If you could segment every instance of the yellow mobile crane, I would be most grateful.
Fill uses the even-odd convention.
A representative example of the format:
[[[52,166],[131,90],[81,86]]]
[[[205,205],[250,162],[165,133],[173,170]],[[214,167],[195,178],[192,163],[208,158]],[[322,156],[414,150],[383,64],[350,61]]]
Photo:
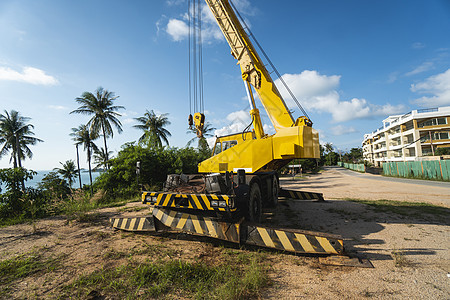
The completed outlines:
[[[179,231],[208,236],[238,243],[244,243],[299,253],[332,254],[344,254],[343,240],[340,236],[300,230],[274,228],[258,224],[261,220],[264,205],[275,206],[279,196],[301,199],[314,199],[323,200],[322,193],[291,191],[280,189],[277,171],[295,158],[320,158],[318,132],[312,128],[312,123],[307,115],[294,119],[270,75],[238,18],[237,12],[228,0],[205,0],[231,48],[231,53],[238,62],[251,107],[250,114],[253,127],[253,131],[247,131],[217,138],[213,151],[213,156],[198,165],[199,174],[189,175],[169,175],[165,184],[163,192],[142,192],[142,203],[152,205],[152,215],[148,217],[110,219],[114,228],[133,231],[162,231],[166,230]],[[255,90],[276,131],[272,136],[264,132],[259,111],[256,107],[253,89]],[[198,136],[202,136],[205,117],[200,111],[189,117],[189,125],[194,125]]]

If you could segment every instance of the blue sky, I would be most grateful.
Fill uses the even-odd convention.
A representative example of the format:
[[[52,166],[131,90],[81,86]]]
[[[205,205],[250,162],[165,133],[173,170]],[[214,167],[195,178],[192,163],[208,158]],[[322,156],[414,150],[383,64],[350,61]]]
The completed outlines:
[[[31,119],[36,136],[45,141],[33,147],[34,157],[24,162],[25,167],[36,170],[52,169],[64,161],[75,158],[75,148],[69,136],[71,128],[87,121],[88,117],[68,114],[78,107],[74,99],[86,91],[94,91],[99,85],[120,95],[115,104],[126,106],[121,119],[125,131],[109,140],[109,148],[117,152],[122,144],[138,139],[141,133],[132,127],[135,118],[143,115],[146,109],[169,114],[170,146],[184,147],[191,136],[186,133],[189,110],[188,99],[186,20],[187,2],[180,0],[129,1],[1,0],[0,5],[0,110],[17,110]],[[450,105],[450,1],[322,1],[265,1],[233,0],[267,53],[310,116],[320,133],[321,142],[332,142],[336,148],[344,151],[360,145],[364,134],[380,127],[382,119],[389,115],[405,113],[412,109]],[[204,44],[203,48],[205,116],[220,134],[242,129],[248,121],[248,104],[236,60],[231,57],[229,47],[204,7]],[[9,167],[9,157],[1,157],[0,167]],[[269,119],[263,114],[266,128],[270,129]],[[293,108],[291,98],[285,101]],[[81,155],[85,167],[85,153]],[[301,115],[296,109],[294,117]]]

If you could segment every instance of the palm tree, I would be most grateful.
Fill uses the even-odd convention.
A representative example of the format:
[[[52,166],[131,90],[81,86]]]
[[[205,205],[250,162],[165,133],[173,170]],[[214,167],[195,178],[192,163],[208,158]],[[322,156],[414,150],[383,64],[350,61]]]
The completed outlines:
[[[73,140],[79,145],[83,145],[85,151],[87,151],[87,158],[89,169],[90,183],[91,195],[93,194],[92,185],[92,178],[91,159],[93,151],[98,149],[93,141],[98,138],[98,135],[90,131],[88,125],[82,125],[77,128],[72,128],[73,132],[69,135],[73,136]]]
[[[103,136],[105,151],[108,154],[106,138],[113,137],[113,129],[111,124],[115,126],[118,132],[122,133],[122,125],[118,118],[122,115],[116,112],[120,109],[124,109],[124,106],[114,106],[113,103],[119,96],[115,96],[115,93],[104,89],[102,87],[98,87],[94,94],[90,92],[84,92],[81,97],[75,99],[81,106],[70,113],[77,113],[81,114],[92,115],[91,119],[87,123],[91,132],[99,136],[101,132]]]
[[[75,166],[75,162],[72,160],[68,160],[64,163],[60,162],[62,166],[62,168],[54,168],[54,170],[58,172],[65,180],[67,180],[69,187],[72,188],[72,186],[73,182],[77,175],[77,170]]]
[[[105,148],[103,148],[95,150],[93,157],[96,164],[96,165],[93,170],[97,170],[103,168],[103,169],[107,168],[109,159],[111,159],[110,153],[111,155],[112,151],[109,151],[109,153],[105,153],[107,152],[103,149]]]
[[[79,181],[80,189],[82,189],[81,174],[79,159],[79,153],[78,148],[79,144],[77,143],[75,143],[77,155],[77,161],[78,173]]]
[[[152,109],[151,111],[146,110],[146,112],[143,117],[134,118],[141,124],[132,126],[135,128],[140,129],[144,131],[143,135],[139,139],[139,143],[146,141],[159,147],[163,146],[162,145],[162,139],[169,146],[168,138],[172,134],[166,129],[164,127],[171,124],[167,117],[168,113],[157,116]]]
[[[325,144],[325,149],[327,152],[327,157],[328,165],[331,165],[331,158],[330,154],[333,150],[333,144],[329,142]]]
[[[30,118],[21,116],[19,112],[12,110],[8,113],[5,109],[4,114],[0,114],[0,144],[4,144],[0,150],[0,157],[11,151],[10,163],[12,160],[14,168],[22,167],[22,161],[27,157],[31,159],[33,154],[28,145],[34,145],[38,142],[42,142],[43,140],[33,137],[34,133],[32,130],[35,127],[31,124],[27,124]]]
[[[203,128],[203,136],[200,138],[198,138],[197,134],[197,130],[194,128],[189,128],[187,132],[188,133],[193,133],[197,136],[193,137],[189,142],[188,140],[187,146],[190,146],[194,141],[198,139],[198,148],[201,148],[201,145],[205,142],[207,137],[213,137],[213,133],[212,132],[217,129],[213,127],[212,128],[210,123],[206,123]]]
[[[333,144],[329,142],[325,144],[325,149],[327,152],[328,153],[332,151],[333,151]]]

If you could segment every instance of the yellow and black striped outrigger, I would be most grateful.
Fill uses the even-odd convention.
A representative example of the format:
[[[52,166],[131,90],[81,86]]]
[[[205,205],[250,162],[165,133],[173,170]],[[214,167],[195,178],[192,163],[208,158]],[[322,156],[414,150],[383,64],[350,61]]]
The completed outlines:
[[[142,202],[145,204],[155,205],[157,207],[184,208],[190,209],[211,211],[230,212],[236,211],[234,195],[208,194],[191,194],[173,193],[165,192],[161,193],[157,192],[142,192]]]
[[[222,221],[211,217],[206,217],[175,210],[154,207],[152,210],[152,215],[138,218],[116,218],[110,219],[112,226],[118,229],[130,231],[176,231],[212,237],[240,244],[246,244],[270,248],[297,253],[324,254],[340,255],[344,253],[343,239],[340,236],[302,230],[274,228],[255,224],[247,223],[242,220],[235,222]]]
[[[322,193],[310,192],[301,191],[293,190],[289,190],[281,188],[279,192],[279,196],[298,200],[313,200],[324,201],[323,195]]]

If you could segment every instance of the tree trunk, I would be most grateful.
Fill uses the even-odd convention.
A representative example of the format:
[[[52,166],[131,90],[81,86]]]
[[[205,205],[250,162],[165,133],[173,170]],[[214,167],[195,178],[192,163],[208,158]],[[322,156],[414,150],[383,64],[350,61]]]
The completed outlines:
[[[77,158],[78,174],[79,180],[80,190],[82,189],[81,174],[79,161],[79,157],[78,144],[76,144]]]
[[[20,150],[19,152],[20,147],[18,135],[16,135],[16,152],[17,160],[17,164],[19,168],[23,168],[22,167],[20,156]],[[23,178],[21,181],[21,185],[22,191],[25,191],[25,186]]]
[[[105,164],[106,169],[109,169],[109,166],[107,162],[108,162],[108,153],[106,139],[105,131],[103,123],[102,124],[102,129],[104,142],[105,150],[106,161]]]
[[[88,160],[89,170],[90,184],[91,198],[93,195],[92,178],[91,165],[91,149],[89,145],[88,147]]]
[[[16,137],[16,143],[13,143],[13,150],[12,148],[13,154],[12,152],[13,156],[13,167],[15,168],[19,167],[17,165],[17,155],[18,157],[17,152],[18,154],[17,148],[18,150],[17,145],[17,135]]]

